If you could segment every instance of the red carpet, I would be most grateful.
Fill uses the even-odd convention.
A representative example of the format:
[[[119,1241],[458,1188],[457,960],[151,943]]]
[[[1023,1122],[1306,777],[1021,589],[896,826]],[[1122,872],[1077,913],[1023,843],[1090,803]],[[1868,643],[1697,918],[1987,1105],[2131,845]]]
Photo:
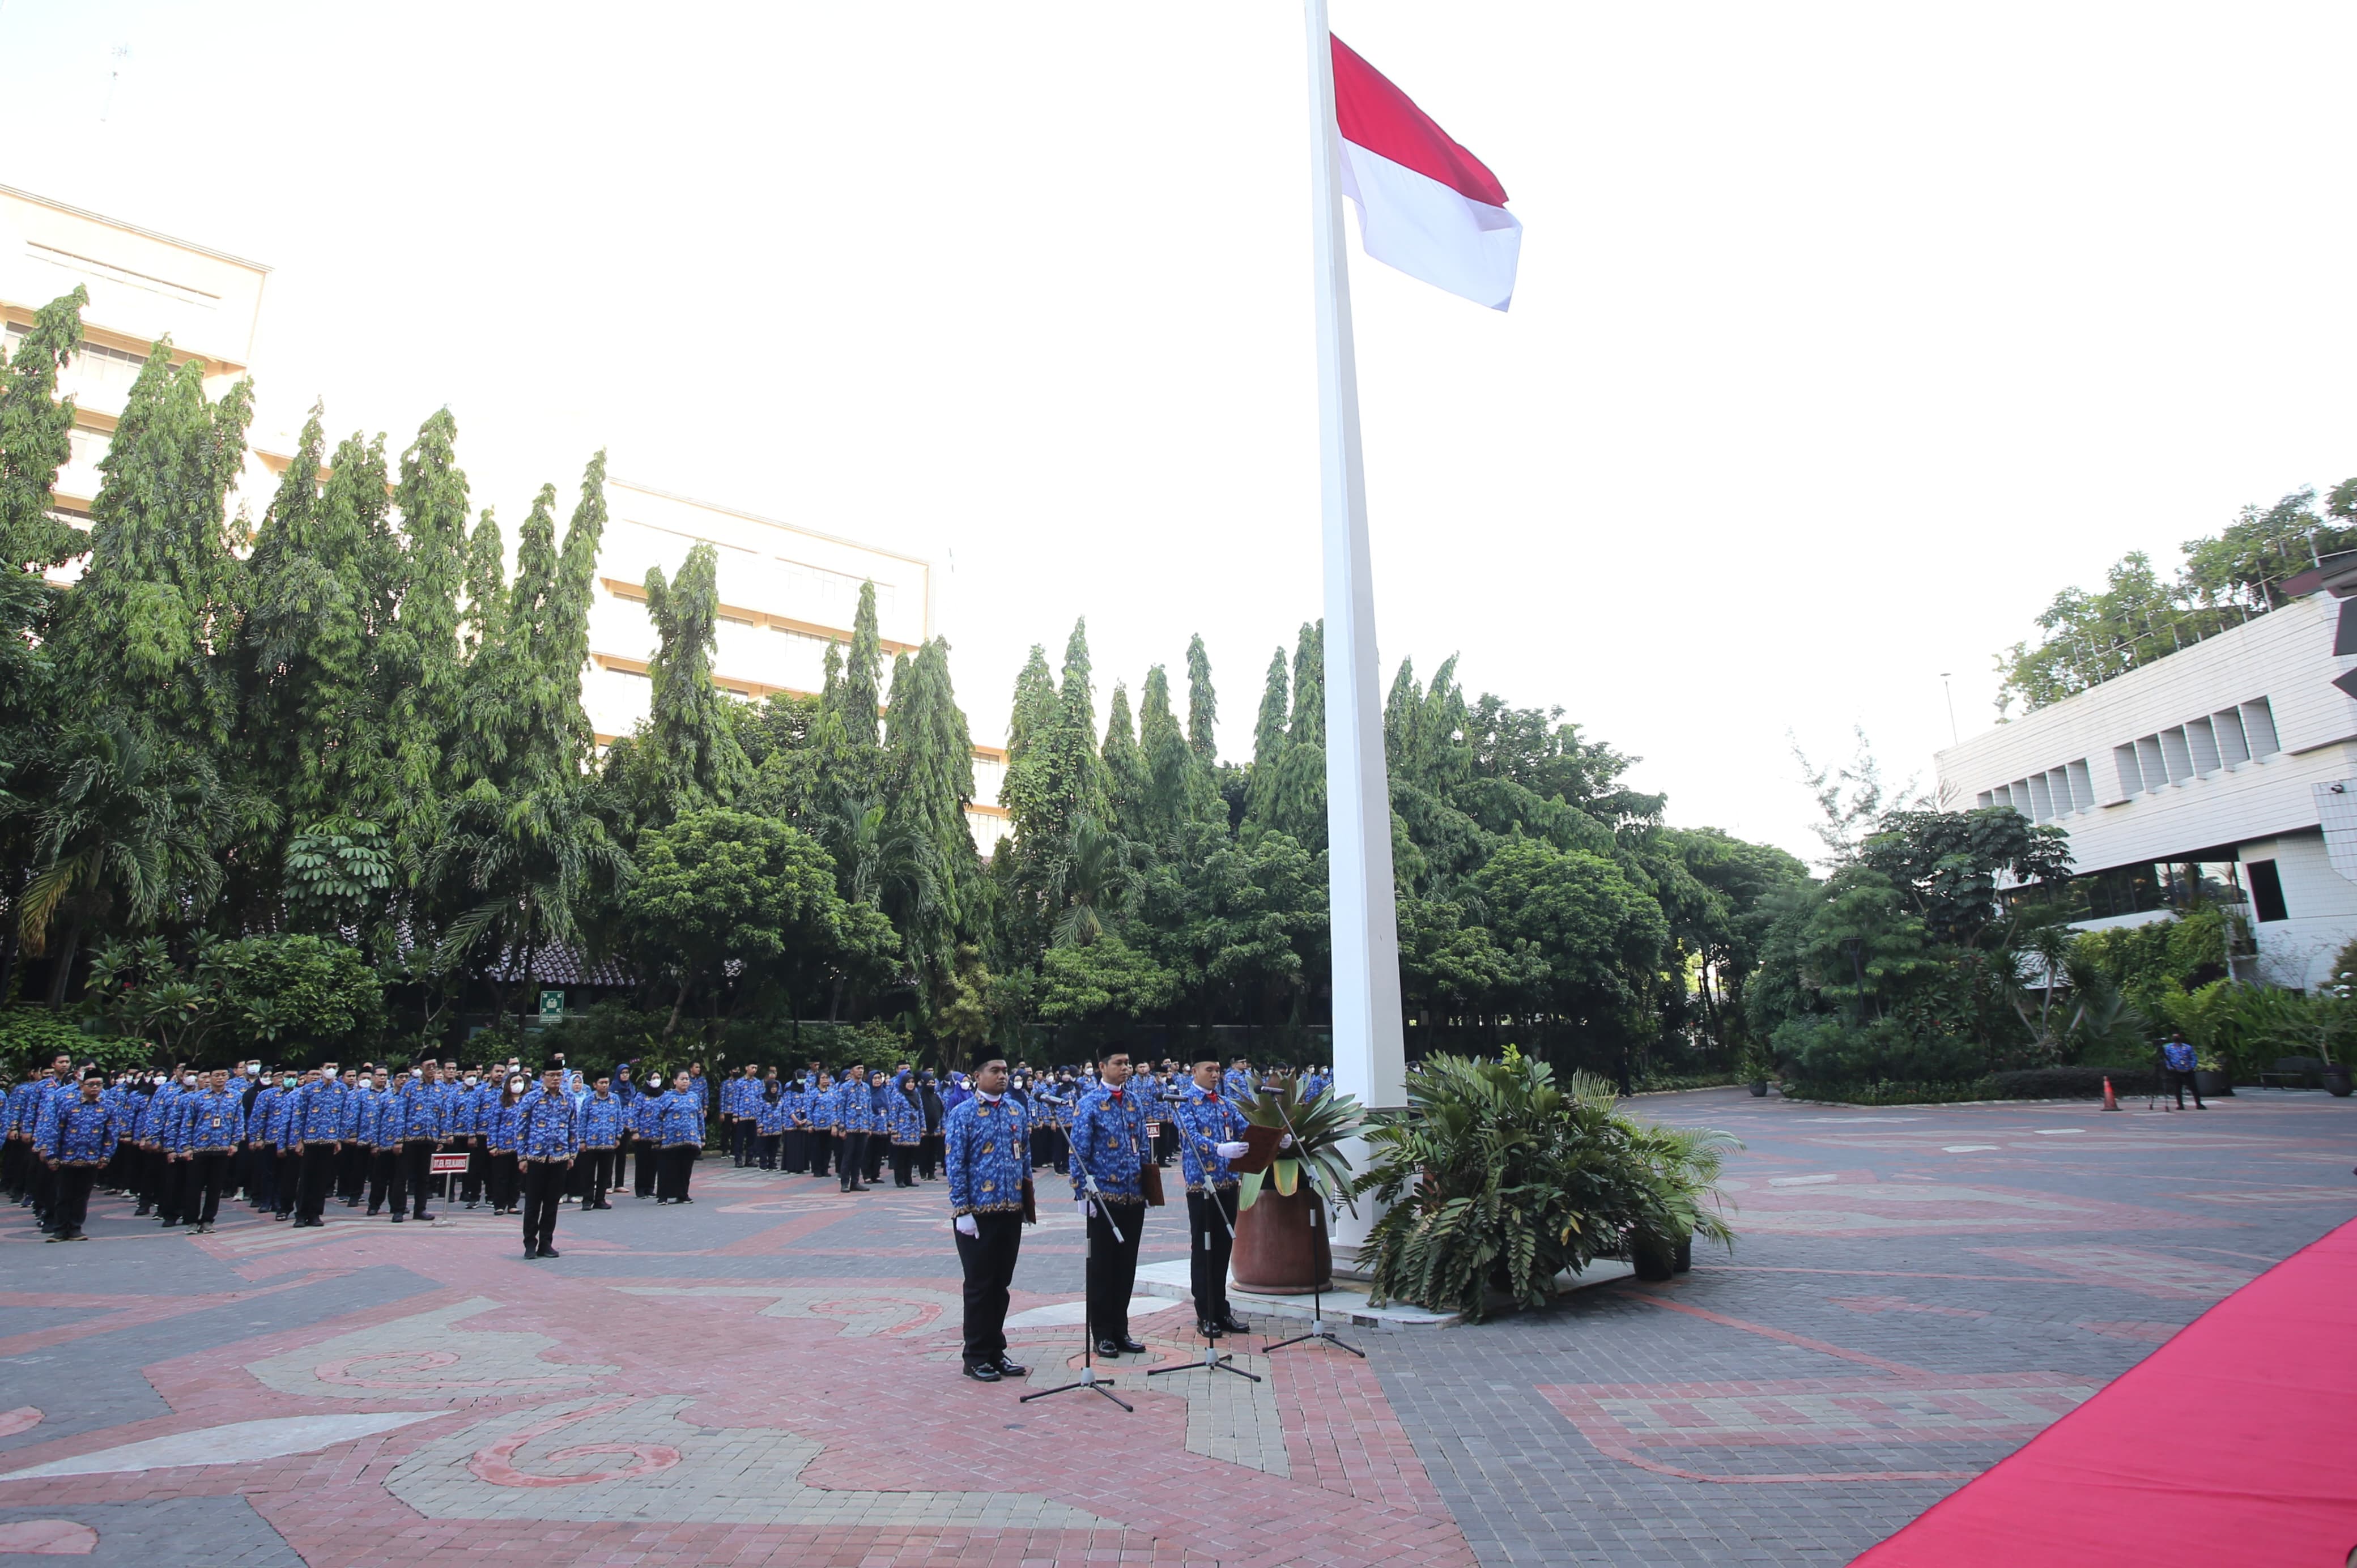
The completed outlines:
[[[2187,1565],[2295,1564],[2342,1568],[2357,1547],[2357,1241],[2354,1221],[2309,1246],[2228,1297],[2098,1394],[1897,1534],[1857,1559],[1853,1568],[2084,1568],[2089,1564]]]

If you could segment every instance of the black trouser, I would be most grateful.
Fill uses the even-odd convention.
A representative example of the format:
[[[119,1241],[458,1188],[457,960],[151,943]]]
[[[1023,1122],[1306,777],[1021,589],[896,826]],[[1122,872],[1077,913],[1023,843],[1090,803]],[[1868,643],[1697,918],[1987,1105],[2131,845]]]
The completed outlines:
[[[166,1220],[178,1223],[186,1218],[188,1207],[188,1168],[187,1164],[160,1150],[150,1152],[156,1164],[156,1186],[157,1212]]]
[[[1233,1187],[1216,1188],[1216,1196],[1194,1190],[1188,1193],[1188,1209],[1192,1238],[1190,1279],[1198,1318],[1215,1324],[1224,1321],[1231,1310],[1226,1289],[1232,1243],[1232,1230],[1237,1219],[1239,1188]]]
[[[865,1159],[866,1144],[870,1135],[865,1132],[846,1131],[839,1134],[839,1143],[835,1151],[842,1191],[849,1191],[856,1185]]]
[[[765,1170],[774,1170],[780,1167],[780,1149],[782,1138],[780,1133],[757,1133],[756,1144],[759,1167]]]
[[[178,1213],[178,1193],[169,1155],[160,1148],[142,1150],[141,1173],[139,1190],[141,1208],[153,1208],[160,1217],[177,1218]],[[46,1203],[40,1192],[36,1190],[36,1207],[46,1208]]]
[[[614,1178],[617,1152],[609,1148],[595,1148],[582,1150],[576,1170],[586,1167],[586,1186],[582,1193],[585,1208],[605,1207]]]
[[[62,1166],[55,1172],[54,1233],[63,1239],[81,1235],[91,1192],[98,1173],[95,1165],[75,1165]]]
[[[311,1143],[304,1145],[300,1153],[301,1166],[298,1202],[298,1219],[317,1223],[321,1218],[327,1200],[335,1183],[339,1158],[339,1148],[323,1143]]]
[[[487,1157],[482,1138],[469,1135],[457,1140],[453,1147],[468,1155],[468,1165],[460,1184],[460,1198],[470,1207],[480,1200],[487,1171]]]
[[[522,1165],[523,1201],[522,1217],[523,1242],[527,1251],[544,1250],[550,1246],[558,1211],[569,1175],[568,1167],[562,1162],[531,1161]]]
[[[890,1146],[888,1133],[879,1131],[871,1133],[867,1135],[865,1168],[865,1179],[872,1185],[880,1179],[883,1165]]]
[[[339,1156],[336,1191],[349,1205],[362,1197],[371,1163],[371,1150],[355,1142],[343,1144]]]
[[[754,1141],[757,1134],[756,1124],[752,1119],[740,1116],[731,1125],[733,1152],[735,1164],[740,1166],[747,1165],[751,1157]]]
[[[25,1193],[25,1166],[29,1156],[30,1145],[11,1136],[0,1147],[0,1186],[11,1200],[21,1198]]]
[[[258,1212],[268,1212],[274,1208],[275,1197],[275,1150],[268,1144],[254,1143],[247,1146],[244,1162],[246,1196],[250,1205]]]
[[[2190,1088],[2193,1092],[2197,1108],[2204,1108],[2194,1072],[2190,1070],[2168,1069],[2168,1077],[2173,1089],[2178,1108],[2183,1109],[2185,1093]]]
[[[518,1200],[519,1171],[517,1156],[511,1152],[496,1152],[490,1155],[487,1164],[487,1181],[489,1196],[496,1209],[512,1209]]]
[[[656,1194],[659,1200],[678,1201],[687,1198],[694,1164],[701,1151],[692,1144],[666,1146],[662,1150],[658,1170]]]
[[[822,1177],[827,1175],[833,1156],[835,1134],[826,1129],[813,1128],[805,1133],[808,1157],[807,1167],[810,1175]]]
[[[928,1181],[934,1179],[943,1156],[943,1136],[939,1131],[926,1134],[918,1146],[916,1164],[920,1177]]]
[[[1023,1219],[1017,1211],[975,1213],[976,1237],[953,1234],[963,1273],[963,1360],[968,1366],[997,1362],[1007,1348],[1004,1327],[1009,1303],[1009,1287],[1018,1261]]]
[[[221,1199],[230,1179],[234,1153],[227,1148],[194,1151],[188,1164],[189,1219],[201,1225],[211,1225],[216,1219]]]
[[[414,1216],[422,1219],[426,1217],[436,1143],[431,1139],[407,1139],[400,1145],[398,1172],[393,1192],[393,1203],[397,1213],[405,1192],[411,1203]]]
[[[645,1136],[633,1134],[631,1144],[636,1158],[634,1176],[634,1193],[639,1197],[650,1197],[655,1193],[660,1152],[656,1144]]]
[[[390,1194],[393,1214],[401,1214],[404,1208],[400,1152],[397,1146],[372,1147],[368,1153],[368,1177],[366,1192],[366,1212],[372,1217],[382,1211]]]
[[[1091,1334],[1097,1340],[1127,1338],[1127,1307],[1132,1295],[1145,1209],[1143,1203],[1108,1206],[1100,1199],[1092,1202],[1086,1228],[1090,1245],[1086,1288]]]
[[[292,1149],[276,1149],[274,1155],[274,1214],[285,1216],[293,1213],[296,1207],[302,1168],[299,1153]]]
[[[918,1145],[896,1141],[890,1146],[890,1159],[895,1187],[909,1187],[915,1185],[912,1171]]]

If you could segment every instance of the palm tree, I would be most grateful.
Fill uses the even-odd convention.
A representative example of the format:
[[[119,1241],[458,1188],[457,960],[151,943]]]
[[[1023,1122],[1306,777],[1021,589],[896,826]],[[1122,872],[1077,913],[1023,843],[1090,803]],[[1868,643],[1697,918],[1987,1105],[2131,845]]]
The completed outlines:
[[[1049,907],[1055,911],[1051,940],[1056,947],[1090,946],[1104,932],[1106,916],[1117,910],[1143,885],[1143,875],[1135,864],[1135,845],[1115,830],[1102,826],[1091,813],[1076,814],[1065,839],[1048,869]]]
[[[510,797],[480,780],[455,802],[448,829],[427,860],[427,881],[473,903],[447,925],[437,949],[437,961],[447,964],[488,942],[493,954],[512,965],[519,1014],[523,992],[531,984],[535,956],[550,948],[577,945],[581,939],[580,918],[598,886],[631,874],[630,856],[608,835],[604,823],[588,810],[584,781],[560,779]]]
[[[207,757],[160,742],[115,714],[78,728],[66,748],[70,758],[50,803],[41,812],[35,845],[35,871],[19,904],[18,929],[26,951],[42,954],[60,916],[66,930],[51,972],[50,1005],[60,1006],[87,924],[115,913],[131,928],[151,927],[169,913],[187,918],[200,915],[217,899],[226,876],[221,851],[243,829],[274,824],[277,810],[266,800],[224,785]]]

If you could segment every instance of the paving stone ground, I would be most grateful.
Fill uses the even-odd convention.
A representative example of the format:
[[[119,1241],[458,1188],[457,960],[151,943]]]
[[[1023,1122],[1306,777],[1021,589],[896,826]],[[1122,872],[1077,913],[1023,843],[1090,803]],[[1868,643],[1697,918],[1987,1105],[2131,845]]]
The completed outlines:
[[[21,1209],[0,1210],[0,1563],[56,1555],[96,1563],[933,1565],[1107,1563],[1292,1565],[1844,1562],[2036,1433],[2241,1282],[2357,1212],[2357,1104],[2311,1094],[2245,1094],[2201,1115],[2042,1105],[1847,1112],[1708,1090],[1636,1102],[1646,1115],[1728,1127],[1747,1142],[1728,1167],[1741,1242],[1667,1285],[1602,1285],[1546,1312],[1460,1329],[1358,1333],[1368,1361],[1318,1345],[1238,1359],[1265,1380],[1143,1373],[1192,1356],[1182,1304],[1132,1320],[1150,1354],[1114,1371],[1132,1415],[1084,1392],[1031,1403],[957,1376],[958,1283],[941,1186],[840,1197],[833,1183],[704,1165],[695,1206],[563,1216],[557,1262],[524,1262],[513,1221],[459,1209],[434,1227],[364,1222],[335,1206],[325,1229],[297,1231],[234,1208],[210,1238],[162,1231],[101,1199],[86,1246],[43,1246]],[[1025,1243],[1017,1311],[1073,1301],[1082,1269],[1079,1222],[1054,1204]],[[1041,1326],[1014,1334],[1039,1387],[1077,1360],[1078,1329]],[[1184,1257],[1184,1221],[1162,1210],[1147,1227],[1146,1261]]]

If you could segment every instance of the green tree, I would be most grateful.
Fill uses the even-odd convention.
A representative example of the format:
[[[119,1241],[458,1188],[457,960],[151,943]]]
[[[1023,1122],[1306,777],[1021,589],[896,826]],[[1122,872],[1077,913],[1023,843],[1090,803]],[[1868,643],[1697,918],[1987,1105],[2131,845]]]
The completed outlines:
[[[1293,665],[1291,713],[1283,750],[1275,761],[1273,779],[1266,795],[1266,823],[1294,838],[1313,854],[1325,851],[1328,832],[1321,622],[1301,626]]]
[[[759,976],[783,971],[780,961],[796,949],[834,955],[848,939],[874,945],[873,931],[851,921],[849,910],[836,890],[834,866],[823,850],[804,833],[774,821],[723,807],[690,811],[640,837],[637,875],[620,898],[633,947],[672,978],[675,986],[664,1036],[675,1034],[685,1006],[700,991],[722,983],[728,969],[737,969],[740,990],[753,991]]]
[[[1189,746],[1201,767],[1208,771],[1218,764],[1216,745],[1217,699],[1207,650],[1200,633],[1190,638],[1188,652],[1189,694],[1188,734]]]
[[[1473,878],[1505,939],[1528,940],[1544,961],[1544,983],[1530,998],[1532,1004],[1609,1041],[1639,1028],[1631,1014],[1646,980],[1657,970],[1668,944],[1669,929],[1658,905],[1627,878],[1614,860],[1583,851],[1558,851],[1538,840],[1514,839],[1504,843]]]
[[[1288,743],[1287,723],[1290,702],[1290,676],[1283,649],[1275,651],[1265,678],[1264,692],[1255,723],[1253,755],[1246,794],[1246,822],[1265,827],[1272,822],[1279,765]]]
[[[1168,1006],[1176,993],[1176,978],[1146,953],[1128,947],[1117,937],[1108,936],[1092,943],[1051,949],[1042,959],[1037,1013],[1041,1021],[1066,1032],[1066,1040],[1090,1047],[1114,1036],[1122,1026]]]
[[[982,909],[981,866],[965,814],[974,796],[973,744],[965,718],[955,699],[946,639],[936,638],[920,649],[895,686],[890,740],[885,759],[886,816],[891,831],[931,844],[940,874],[934,918],[902,927],[912,954],[923,954],[940,974],[953,933],[974,934]]]
[[[1135,732],[1125,683],[1115,683],[1101,752],[1106,776],[1112,820],[1126,838],[1149,841],[1153,836],[1154,811],[1152,781]]]
[[[735,801],[749,782],[749,768],[736,736],[728,700],[711,681],[710,662],[717,634],[716,548],[705,542],[691,549],[674,584],[666,584],[661,566],[651,567],[643,582],[650,613],[661,642],[650,667],[651,703],[643,747],[655,773],[656,822]]]
[[[461,604],[468,565],[468,482],[455,460],[456,421],[447,406],[423,423],[414,442],[402,456],[396,499],[404,543],[397,624],[380,633],[380,705],[386,715],[384,747],[399,807],[392,827],[396,851],[413,865],[420,863],[442,824],[444,797],[455,787],[447,749],[458,728],[466,653],[461,639]]]
[[[190,360],[175,368],[168,339],[158,341],[132,387],[107,453],[99,465],[103,479],[92,507],[90,562],[59,620],[57,640],[59,667],[90,710],[117,709],[181,742],[210,751],[229,741],[238,705],[232,656],[240,567],[232,553],[225,499],[240,470],[252,402],[252,383],[242,380],[215,403],[204,394],[202,360]]]

